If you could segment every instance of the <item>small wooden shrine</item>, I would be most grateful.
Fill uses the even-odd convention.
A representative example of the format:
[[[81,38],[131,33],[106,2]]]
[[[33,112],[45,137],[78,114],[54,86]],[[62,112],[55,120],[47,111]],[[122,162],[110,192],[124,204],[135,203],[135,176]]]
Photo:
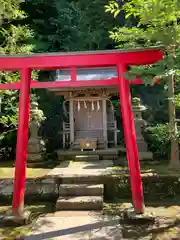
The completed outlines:
[[[111,96],[118,93],[118,88],[110,86],[108,87],[98,87],[94,86],[87,89],[88,88],[69,89],[65,90],[59,89],[51,89],[51,91],[55,91],[57,95],[58,94],[64,96],[64,115],[63,128],[61,132],[63,141],[63,149],[72,149],[91,150],[112,148],[117,146],[117,136],[119,132],[114,114],[114,109],[113,105],[111,101]],[[77,80],[88,80],[86,81],[101,79],[109,79],[117,76],[116,68],[97,68],[95,69],[77,69]],[[65,79],[69,79],[70,76],[68,71],[58,70],[56,76],[56,81],[62,81]]]

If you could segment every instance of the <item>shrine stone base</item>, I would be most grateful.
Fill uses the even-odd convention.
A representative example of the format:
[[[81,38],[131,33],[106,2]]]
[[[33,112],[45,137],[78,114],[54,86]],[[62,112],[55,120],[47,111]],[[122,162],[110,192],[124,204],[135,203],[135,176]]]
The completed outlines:
[[[108,149],[97,149],[94,151],[89,151],[83,150],[85,151],[77,150],[57,150],[57,156],[60,161],[72,160],[77,161],[79,160],[77,159],[84,159],[84,161],[88,160],[92,161],[92,158],[97,161],[98,160],[116,160],[118,157],[120,150],[119,148],[110,148]]]
[[[149,151],[139,151],[139,160],[141,161],[145,160],[143,161],[153,160],[153,153]],[[122,147],[119,148],[119,149],[122,154],[123,152],[126,156],[126,148]]]
[[[43,165],[44,165],[44,161],[42,153],[29,153],[27,159],[27,166],[30,167],[39,167]]]
[[[155,217],[152,213],[146,212],[141,214],[137,214],[134,209],[133,207],[128,209],[124,212],[123,216],[123,220],[128,224],[151,224],[155,222]]]
[[[0,215],[0,225],[4,226],[3,227],[7,226],[12,227],[10,226],[16,227],[24,225],[28,225],[31,221],[31,212],[28,211],[24,212],[22,216],[16,216],[11,212],[13,211],[7,211],[9,212],[4,213],[6,214]]]
[[[153,160],[153,153],[151,152],[139,152],[139,160],[143,161],[144,160]]]

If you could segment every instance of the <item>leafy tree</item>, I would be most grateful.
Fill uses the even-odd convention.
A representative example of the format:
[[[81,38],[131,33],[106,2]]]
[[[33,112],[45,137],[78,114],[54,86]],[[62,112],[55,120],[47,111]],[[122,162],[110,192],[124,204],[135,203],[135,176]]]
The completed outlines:
[[[104,0],[94,0],[90,1],[78,0],[54,0],[50,1],[46,0],[26,0],[24,4],[23,3],[23,8],[27,13],[29,17],[28,17],[27,21],[35,32],[34,42],[36,45],[36,51],[42,52],[65,51],[77,51],[90,50],[105,49],[110,42],[108,32],[119,20],[117,19],[112,19],[111,16],[107,16],[104,12]]]
[[[33,47],[31,44],[26,44],[26,41],[32,37],[32,32],[27,25],[21,25],[21,21],[26,18],[26,14],[21,10],[20,6],[21,0],[0,0],[0,50],[0,54],[28,53],[30,53]],[[16,138],[16,134],[18,111],[18,91],[0,91],[1,99],[2,97],[1,106],[0,128],[1,134],[0,138],[1,144],[1,158],[7,157],[13,157],[15,140]],[[0,79],[1,83],[14,82],[19,81],[20,77],[18,72],[0,72]]]
[[[118,46],[129,47],[129,46],[134,47],[141,46],[148,47],[154,45],[163,45],[165,56],[164,60],[152,66],[143,67],[137,68],[133,67],[130,72],[126,76],[129,78],[134,78],[134,76],[145,76],[144,78],[145,82],[155,80],[159,78],[167,78],[168,90],[169,112],[169,128],[171,143],[171,153],[170,166],[175,167],[179,166],[179,153],[178,134],[175,111],[176,107],[175,102],[178,102],[178,94],[176,99],[175,96],[175,82],[177,85],[177,79],[179,76],[180,69],[179,62],[179,57],[180,49],[179,51],[180,37],[180,25],[179,21],[180,13],[180,2],[177,0],[140,0],[122,1],[121,4],[114,0],[109,2],[109,4],[105,6],[106,12],[111,12],[116,17],[120,12],[124,12],[125,17],[127,20],[132,18],[137,20],[137,24],[133,25],[132,22],[128,22],[124,27],[117,27],[109,33],[111,38],[118,43]]]

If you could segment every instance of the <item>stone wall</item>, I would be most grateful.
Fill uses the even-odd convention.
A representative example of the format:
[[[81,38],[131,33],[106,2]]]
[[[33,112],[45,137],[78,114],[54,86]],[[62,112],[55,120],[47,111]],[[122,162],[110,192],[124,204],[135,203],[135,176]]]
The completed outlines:
[[[41,178],[39,179],[27,179],[26,181],[25,200],[26,202],[31,201],[29,202],[36,201],[40,201],[47,200],[54,201],[57,199],[59,191],[59,182],[55,179]],[[13,180],[11,179],[0,179],[0,203],[9,201],[8,202],[12,200],[13,190]]]
[[[177,201],[180,197],[180,183],[179,176],[170,176],[166,175],[162,176],[154,175],[148,175],[146,176],[142,176],[143,188],[143,190],[145,201],[155,202],[166,201],[172,201],[170,202]],[[105,182],[104,196],[106,201],[112,201],[116,199],[124,199],[128,200],[132,199],[131,193],[131,189],[129,176],[119,175],[114,176],[116,175],[108,177],[110,178]]]
[[[142,176],[143,186],[145,201],[165,201],[170,199],[171,201],[175,200],[180,199],[180,183],[179,176],[162,176],[151,175],[147,176]],[[25,202],[27,203],[31,203],[43,201],[48,201],[55,202],[59,196],[59,192],[60,180],[58,179],[44,178],[38,179],[27,179],[26,183]],[[124,199],[131,200],[131,194],[129,176],[125,176],[120,174],[118,175],[107,176],[102,179],[105,185],[104,194],[105,201],[113,201],[116,199]],[[11,205],[13,190],[13,179],[0,179],[0,203],[10,203]]]

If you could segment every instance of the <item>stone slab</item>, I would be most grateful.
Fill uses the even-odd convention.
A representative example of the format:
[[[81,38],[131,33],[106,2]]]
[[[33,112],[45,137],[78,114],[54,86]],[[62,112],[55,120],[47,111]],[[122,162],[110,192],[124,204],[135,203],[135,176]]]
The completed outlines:
[[[85,155],[118,155],[120,149],[118,148],[110,148],[108,149],[97,149],[94,151],[87,151],[83,150],[85,151],[77,150],[70,150],[66,151],[60,150],[57,151],[58,156],[70,156],[83,155],[87,154]]]
[[[75,161],[79,162],[77,161],[84,161],[82,162],[87,161],[99,161],[99,155],[76,155],[75,157]]]
[[[139,152],[139,160],[152,160],[153,158],[153,153],[151,152]]]
[[[33,228],[33,231],[31,235],[24,238],[26,240],[38,240],[42,239],[61,240],[118,240],[122,239],[121,227],[119,223],[119,217],[113,217],[98,215],[88,215],[86,216],[79,216],[57,217],[40,217],[37,221]]]
[[[83,162],[77,162],[67,161],[63,162],[58,166],[48,173],[48,177],[58,178],[69,177],[73,177],[86,176],[84,177],[91,176],[96,176],[107,175],[112,173],[112,171],[111,167],[113,167],[113,162],[109,160],[103,160],[105,161],[101,161]]]
[[[103,211],[98,211],[100,210],[96,211],[74,211],[70,210],[72,211],[57,211],[54,213],[53,214],[54,217],[72,217],[72,215],[75,216],[79,217],[96,216],[101,217],[103,215]]]
[[[91,185],[89,184],[60,184],[59,189],[59,195],[62,196],[103,196],[104,189],[104,185],[102,184]]]
[[[146,224],[155,223],[155,216],[151,213],[145,211],[144,213],[138,214],[135,212],[134,208],[131,208],[127,209],[124,213],[124,221],[129,224]]]
[[[61,210],[102,210],[103,206],[103,196],[66,196],[64,197],[59,197],[56,203],[56,209]]]
[[[65,176],[62,178],[61,179],[61,183],[64,184],[82,184],[80,183],[87,184],[101,184],[103,183],[104,185],[107,180],[107,174],[101,175],[96,174],[92,175],[92,174],[90,175],[86,174],[88,175],[78,175],[74,176],[74,175],[69,176]]]
[[[55,180],[56,179],[48,178],[41,178],[37,179],[26,179],[25,196],[42,196],[54,196],[58,195],[58,186]],[[9,198],[9,200],[12,196],[13,192],[13,179],[4,179],[0,180],[0,197],[2,198],[3,196]]]
[[[10,227],[16,227],[29,224],[31,221],[31,212],[27,211],[25,212],[20,216],[14,215],[12,211],[10,210],[3,214],[0,214],[0,226],[7,227],[7,226]]]

